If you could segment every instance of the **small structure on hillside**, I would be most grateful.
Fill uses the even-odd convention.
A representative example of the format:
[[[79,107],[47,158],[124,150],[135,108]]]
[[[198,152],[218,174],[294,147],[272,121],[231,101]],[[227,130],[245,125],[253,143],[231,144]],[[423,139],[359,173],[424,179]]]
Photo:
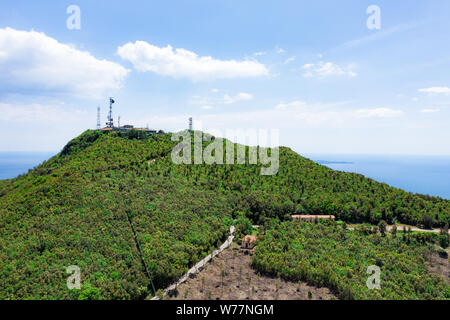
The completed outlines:
[[[253,235],[246,235],[242,240],[241,248],[245,249],[249,249],[250,250],[254,248],[256,244],[257,237]]]
[[[335,220],[335,216],[333,215],[292,215],[292,220],[301,220],[309,222],[312,222],[316,220]]]
[[[127,132],[133,130],[139,131],[143,132],[148,135],[159,134],[163,134],[164,132],[160,130],[159,133],[157,130],[146,128],[136,128],[135,129],[133,125],[125,125],[121,126],[120,123],[120,116],[118,119],[118,126],[114,126],[114,120],[112,114],[112,106],[115,102],[114,98],[110,98],[109,101],[109,111],[106,124],[106,127],[102,128],[100,128],[100,107],[98,107],[97,112],[97,130],[99,130],[105,132],[115,131],[122,132]]]

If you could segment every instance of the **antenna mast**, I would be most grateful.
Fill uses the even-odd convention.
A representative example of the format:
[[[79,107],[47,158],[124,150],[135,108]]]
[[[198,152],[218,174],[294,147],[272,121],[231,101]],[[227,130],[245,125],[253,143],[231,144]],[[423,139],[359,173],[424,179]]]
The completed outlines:
[[[100,106],[98,106],[97,109],[97,130],[100,130],[101,128],[100,112]]]
[[[193,129],[193,119],[191,116],[189,119],[189,130],[192,131]]]
[[[112,114],[112,104],[116,102],[112,99],[114,98],[110,98],[110,106],[108,118],[106,124],[107,127],[109,128],[113,128],[114,126]]]

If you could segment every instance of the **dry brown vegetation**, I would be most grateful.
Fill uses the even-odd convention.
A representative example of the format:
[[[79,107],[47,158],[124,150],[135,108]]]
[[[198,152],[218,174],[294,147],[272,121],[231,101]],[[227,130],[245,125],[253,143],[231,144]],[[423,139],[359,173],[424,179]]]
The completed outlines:
[[[234,243],[230,248],[224,251],[219,255],[198,274],[179,286],[169,299],[210,300],[309,300],[321,300],[336,299],[334,295],[326,288],[315,288],[301,282],[297,283],[282,280],[259,275],[251,267],[251,256]]]
[[[446,255],[440,254],[435,253],[430,256],[428,260],[429,260],[428,271],[437,275],[441,276],[446,283],[450,283],[450,264],[448,259],[448,255],[450,251],[450,248],[447,248],[446,253]]]

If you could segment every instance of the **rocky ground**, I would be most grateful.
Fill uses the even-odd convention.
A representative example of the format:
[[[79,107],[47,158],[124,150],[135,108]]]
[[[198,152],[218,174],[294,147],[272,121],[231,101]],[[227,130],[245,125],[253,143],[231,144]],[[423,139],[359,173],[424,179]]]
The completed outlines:
[[[433,254],[427,259],[429,262],[428,268],[427,268],[429,272],[436,274],[440,276],[448,283],[450,283],[450,266],[448,257],[450,252],[450,248],[447,248],[445,256],[444,253],[440,255],[436,253]]]
[[[224,251],[205,267],[203,271],[179,286],[172,296],[165,298],[172,299],[211,300],[308,300],[320,300],[337,299],[327,288],[315,288],[303,283],[288,282],[281,279],[276,279],[259,275],[250,267],[251,257],[246,251],[240,249],[236,244],[232,244],[232,246]]]

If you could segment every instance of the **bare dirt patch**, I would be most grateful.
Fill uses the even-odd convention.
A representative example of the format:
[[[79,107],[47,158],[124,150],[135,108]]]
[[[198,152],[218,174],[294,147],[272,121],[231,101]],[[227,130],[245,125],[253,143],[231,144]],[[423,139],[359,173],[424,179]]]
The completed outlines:
[[[448,256],[450,250],[448,248],[446,251],[447,255],[440,255],[436,253],[434,253],[428,258],[429,264],[427,268],[430,273],[433,273],[438,275],[442,277],[445,282],[450,283],[450,266]]]
[[[173,296],[165,298],[173,299],[208,300],[307,300],[328,300],[337,298],[326,288],[315,288],[301,282],[297,283],[282,280],[259,275],[251,267],[251,256],[245,253],[236,244],[232,244],[232,246],[221,253],[198,274],[193,278],[188,279],[185,283],[179,285]]]

